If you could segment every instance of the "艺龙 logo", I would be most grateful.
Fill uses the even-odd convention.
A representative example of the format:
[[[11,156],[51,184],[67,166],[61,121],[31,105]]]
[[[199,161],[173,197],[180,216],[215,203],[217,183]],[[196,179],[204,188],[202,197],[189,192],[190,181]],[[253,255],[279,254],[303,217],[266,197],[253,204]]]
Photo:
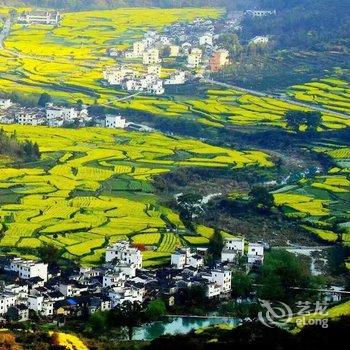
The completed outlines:
[[[276,302],[272,303],[272,302],[265,300],[260,300],[260,303],[264,310],[258,313],[258,317],[261,323],[270,328],[271,328],[281,323],[287,323],[292,319],[293,313],[290,307],[286,304],[282,302]]]

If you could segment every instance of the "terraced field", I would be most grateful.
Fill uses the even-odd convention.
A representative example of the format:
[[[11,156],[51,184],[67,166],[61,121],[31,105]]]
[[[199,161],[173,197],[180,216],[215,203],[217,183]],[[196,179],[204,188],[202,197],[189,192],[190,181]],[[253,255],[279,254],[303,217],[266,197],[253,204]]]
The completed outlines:
[[[74,130],[8,125],[3,128],[9,133],[16,131],[18,139],[28,139],[38,143],[42,154],[42,160],[20,168],[11,167],[8,163],[0,169],[0,212],[2,237],[0,241],[1,250],[23,254],[37,254],[37,248],[46,243],[53,244],[61,248],[64,257],[76,260],[88,265],[97,263],[103,254],[107,245],[122,239],[129,239],[136,244],[152,247],[156,251],[145,251],[146,265],[153,265],[164,261],[176,247],[186,244],[207,244],[213,230],[201,226],[197,233],[187,232],[177,214],[157,204],[157,199],[152,192],[152,177],[180,166],[225,168],[234,170],[241,167],[254,166],[269,167],[273,165],[266,154],[256,151],[247,151],[243,152],[212,146],[196,140],[169,137],[156,133],[141,133],[102,129],[82,129]]]
[[[49,93],[57,100],[74,102],[78,99],[82,99],[86,103],[92,103],[96,100],[101,104],[114,100],[125,92],[105,87],[101,83],[103,68],[116,63],[106,55],[107,48],[125,49],[144,34],[149,29],[160,30],[165,26],[177,21],[190,21],[199,16],[216,18],[223,12],[219,9],[205,8],[161,9],[129,8],[121,8],[115,10],[72,13],[65,13],[62,22],[59,27],[39,25],[27,27],[16,23],[12,28],[10,36],[6,40],[5,44],[6,50],[0,50],[0,92],[9,94],[14,91],[37,98],[44,91]]]
[[[269,125],[283,127],[284,123],[282,117],[286,110],[302,108],[270,98],[258,97],[232,90],[208,90],[200,97],[190,98],[168,93],[166,97],[137,96],[129,100],[117,101],[128,94],[124,91],[105,86],[102,80],[102,73],[105,67],[115,64],[115,60],[107,56],[106,52],[108,48],[124,49],[128,47],[149,29],[162,30],[165,26],[177,21],[190,21],[199,16],[218,18],[223,13],[218,9],[155,9],[129,8],[109,11],[97,11],[79,12],[79,21],[76,20],[76,13],[65,13],[61,25],[57,28],[39,25],[27,27],[17,24],[12,27],[11,34],[5,43],[5,50],[0,50],[0,93],[9,94],[15,92],[36,100],[43,91],[50,93],[57,102],[66,102],[75,103],[79,98],[89,104],[96,102],[101,105],[150,113],[156,116],[171,117],[186,117],[211,126],[222,127],[226,123],[246,125],[251,124]],[[346,100],[349,96],[348,83],[335,79],[326,79],[322,81],[293,87],[290,93],[297,99],[322,104],[331,109],[345,112],[350,104]],[[324,114],[324,128],[343,128],[350,125],[350,120]],[[142,71],[142,65],[136,64]]]
[[[318,81],[314,81],[299,85],[292,86],[289,92],[289,95],[294,98],[301,101],[308,102],[321,105],[326,108],[339,112],[350,114],[350,85],[348,81],[335,78],[325,78]]]
[[[314,146],[313,150],[317,152],[327,154],[333,158],[334,162],[334,167],[324,176],[317,176],[311,179],[301,179],[298,184],[280,189],[274,192],[275,203],[282,208],[286,216],[292,218],[296,218],[301,220],[303,228],[318,236],[322,240],[328,242],[334,242],[338,241],[349,246],[350,220],[350,213],[349,209],[350,199],[350,148],[346,145],[340,145],[329,142],[326,144],[321,143]]]
[[[191,97],[172,96],[165,98],[142,96],[138,96],[128,101],[116,102],[113,105],[122,109],[124,108],[147,112],[156,116],[175,117],[186,117],[207,125],[218,127],[222,127],[226,124],[253,125],[263,125],[285,127],[283,116],[287,110],[299,110],[303,109],[302,107],[275,99],[267,97],[259,97],[234,90],[219,90],[207,89],[203,97]],[[338,129],[350,126],[350,119],[324,114],[322,129]],[[304,108],[305,112],[310,109]]]

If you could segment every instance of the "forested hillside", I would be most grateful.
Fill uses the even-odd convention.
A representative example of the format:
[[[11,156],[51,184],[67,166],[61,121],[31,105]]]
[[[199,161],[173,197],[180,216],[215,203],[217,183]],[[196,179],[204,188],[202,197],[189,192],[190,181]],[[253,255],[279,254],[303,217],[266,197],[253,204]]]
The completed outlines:
[[[256,35],[273,35],[279,48],[283,48],[298,47],[304,49],[314,49],[322,50],[331,44],[344,45],[344,41],[349,37],[350,13],[350,4],[348,1],[336,0],[261,0],[255,2],[260,4],[258,7],[268,9],[277,9],[277,15],[265,17],[260,19],[248,18],[243,23],[245,37],[250,38]]]

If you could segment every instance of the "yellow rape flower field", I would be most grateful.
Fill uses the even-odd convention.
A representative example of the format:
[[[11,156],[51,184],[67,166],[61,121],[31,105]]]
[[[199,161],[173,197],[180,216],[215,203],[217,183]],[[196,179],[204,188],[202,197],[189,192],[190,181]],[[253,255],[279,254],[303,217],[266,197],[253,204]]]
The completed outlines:
[[[160,31],[166,26],[179,21],[191,21],[198,17],[219,18],[224,10],[212,8],[155,9],[135,8],[122,8],[117,10],[79,12],[79,21],[76,20],[77,13],[64,13],[59,27],[40,25],[26,26],[18,24],[13,25],[9,36],[4,43],[4,49],[0,51],[0,93],[9,95],[14,92],[35,100],[44,92],[50,93],[56,103],[75,103],[79,98],[88,105],[96,102],[100,105],[126,110],[133,110],[171,118],[185,117],[210,126],[222,127],[226,124],[284,126],[283,115],[288,110],[303,108],[299,106],[267,97],[259,97],[228,89],[220,90],[208,88],[201,96],[185,97],[176,95],[156,96],[137,95],[130,99],[119,100],[128,95],[126,91],[105,85],[102,78],[104,69],[119,62],[107,55],[107,50],[111,48],[122,50],[126,49],[143,36],[146,31],[151,29]],[[348,107],[348,84],[336,79],[326,79],[321,83],[312,83],[293,87],[290,93],[294,98],[309,102],[322,104],[335,111],[346,112]],[[323,129],[340,129],[350,125],[350,120],[339,116],[323,114]],[[140,71],[145,69],[140,63],[130,63]],[[163,75],[170,74],[172,70],[164,69]],[[318,90],[316,95],[314,91],[322,88],[327,90]]]
[[[20,168],[11,167],[8,163],[0,168],[0,213],[2,237],[0,243],[2,249],[24,255],[35,255],[42,244],[52,244],[60,248],[64,257],[78,261],[85,265],[93,265],[99,263],[107,246],[120,240],[128,239],[136,244],[141,244],[151,248],[144,255],[145,265],[154,265],[165,262],[177,247],[188,244],[205,245],[214,231],[201,225],[196,233],[187,231],[176,213],[159,205],[153,192],[152,183],[153,177],[181,166],[202,167],[214,167],[234,170],[238,168],[251,166],[270,167],[274,165],[265,153],[256,151],[238,151],[210,145],[196,140],[166,136],[159,133],[145,133],[93,128],[87,129],[65,129],[12,125],[5,125],[4,130],[9,133],[16,131],[19,140],[28,139],[38,144],[43,155],[39,161]],[[169,232],[169,227],[178,227],[176,232]]]
[[[76,335],[65,333],[60,332],[56,333],[50,332],[50,336],[52,336],[53,340],[53,341],[58,343],[57,345],[61,346],[67,349],[68,350],[88,350],[88,348]]]

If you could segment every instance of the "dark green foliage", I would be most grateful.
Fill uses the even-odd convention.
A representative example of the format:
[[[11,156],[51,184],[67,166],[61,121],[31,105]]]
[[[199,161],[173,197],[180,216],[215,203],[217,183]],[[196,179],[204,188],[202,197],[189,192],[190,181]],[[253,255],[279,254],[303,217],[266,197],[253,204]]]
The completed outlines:
[[[293,254],[283,250],[274,250],[267,254],[260,274],[259,282],[263,285],[259,291],[259,296],[264,299],[271,300],[287,301],[295,295],[295,291],[290,288],[295,287],[301,287],[306,288],[310,286],[312,280],[308,265]]]
[[[52,101],[51,95],[50,95],[47,93],[42,93],[38,101],[38,106],[43,107],[44,107],[49,103]]]
[[[51,244],[47,244],[42,246],[39,248],[39,255],[41,260],[46,263],[56,263],[60,256],[59,249],[55,246]]]
[[[305,127],[307,132],[315,132],[320,125],[321,127],[322,121],[322,116],[320,112],[312,111],[305,112],[301,111],[290,110],[285,113],[284,118],[287,124],[287,126],[296,132],[300,132],[300,128]]]
[[[245,298],[249,296],[253,289],[252,283],[252,279],[250,276],[243,272],[236,272],[232,274],[232,295],[236,297],[241,297]]]
[[[159,319],[165,315],[167,310],[166,311],[166,306],[163,300],[152,300],[148,305],[145,311],[145,316],[147,320],[151,321],[155,321]]]
[[[31,161],[35,161],[39,159],[41,155],[37,144],[27,140],[23,142],[18,141],[16,134],[14,132],[11,136],[7,135],[3,129],[0,129],[0,155],[8,156],[17,160]]]
[[[221,255],[221,252],[223,248],[224,244],[222,235],[220,231],[221,230],[215,229],[213,236],[210,239],[209,243],[208,252],[212,255],[214,259],[219,259]]]
[[[274,205],[274,198],[272,194],[264,187],[255,187],[250,191],[249,195],[251,204],[253,207],[255,209],[263,211],[270,211]]]

